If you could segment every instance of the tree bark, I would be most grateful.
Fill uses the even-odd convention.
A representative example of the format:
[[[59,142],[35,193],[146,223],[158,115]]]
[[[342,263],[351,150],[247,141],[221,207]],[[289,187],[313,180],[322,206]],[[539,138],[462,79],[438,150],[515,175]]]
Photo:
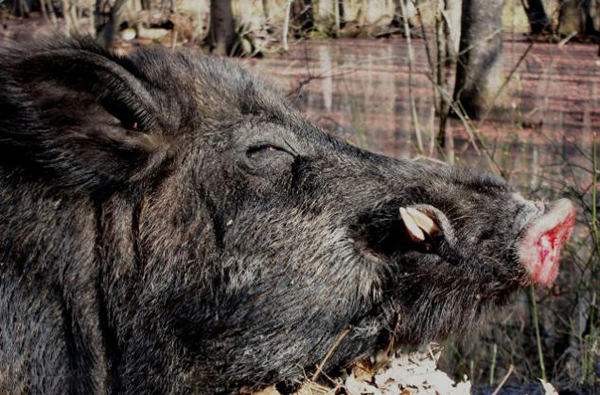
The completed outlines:
[[[461,0],[444,0],[443,18],[445,22],[445,28],[447,51],[451,60],[455,62],[459,50],[461,30],[461,24],[462,2]]]
[[[583,10],[579,3],[583,0],[560,0],[559,19],[559,24],[558,31],[560,35],[567,36],[573,34],[582,33],[584,29],[584,19]]]
[[[339,5],[339,0],[334,0],[333,3],[334,26],[334,33],[335,37],[339,37],[341,25],[340,22],[340,12],[339,14],[340,9]]]
[[[209,36],[212,53],[221,56],[230,55],[235,43],[235,26],[231,4],[231,0],[211,0],[210,5],[210,31]]]
[[[471,118],[479,118],[490,109],[504,78],[500,57],[502,49],[502,22],[501,18],[504,0],[464,0],[462,10],[460,48],[457,65],[454,99],[462,110]]]
[[[600,32],[600,0],[560,0],[559,23],[558,31],[560,35],[567,36],[573,34],[579,34],[598,35]]]
[[[98,42],[104,47],[109,49],[113,47],[114,41],[119,31],[126,5],[129,0],[116,0],[115,4],[111,7],[109,19],[103,26],[97,22],[96,35]],[[103,9],[100,4],[102,0],[97,0],[95,9],[97,11]],[[97,12],[96,18],[101,17],[100,12]]]
[[[291,13],[292,23],[292,28],[295,32],[295,36],[301,36],[304,32],[309,31],[314,29],[314,9],[312,0],[293,0]]]
[[[282,42],[283,50],[287,52],[289,48],[288,47],[288,37],[289,27],[290,13],[292,2],[292,0],[286,0],[285,14],[283,26],[283,33]]]
[[[405,4],[405,7],[401,4],[402,0],[395,0],[395,10],[393,18],[391,22],[392,27],[401,29],[406,35],[406,32],[404,32],[405,26],[404,21],[405,15],[408,22],[408,26],[413,28],[413,24],[411,20],[411,16],[415,14],[414,6],[412,2]],[[404,7],[405,8],[405,13],[403,12]]]
[[[587,24],[588,32],[591,32],[596,35],[600,35],[600,0],[589,0],[589,3],[587,15]]]
[[[74,24],[71,18],[71,14],[70,9],[71,5],[69,1],[67,0],[61,0],[61,2],[63,18],[65,25],[65,30],[67,34],[67,35],[71,35],[72,31],[74,28],[73,26]]]
[[[530,31],[532,35],[538,35],[551,32],[551,24],[547,14],[546,8],[543,0],[522,0],[522,3],[528,18],[530,26]]]
[[[263,14],[267,23],[270,23],[270,9],[268,0],[262,0],[262,2]]]
[[[29,16],[31,9],[31,3],[25,0],[16,0],[14,3],[14,10],[13,8],[14,15],[22,17],[29,17]]]
[[[343,28],[345,25],[345,18],[346,12],[345,7],[344,0],[339,0],[337,1],[338,5],[338,9],[337,9],[339,20],[340,28]]]
[[[397,28],[403,28],[403,19],[402,10],[401,3],[400,5],[401,0],[395,0],[395,10],[393,18],[391,22],[391,26]]]

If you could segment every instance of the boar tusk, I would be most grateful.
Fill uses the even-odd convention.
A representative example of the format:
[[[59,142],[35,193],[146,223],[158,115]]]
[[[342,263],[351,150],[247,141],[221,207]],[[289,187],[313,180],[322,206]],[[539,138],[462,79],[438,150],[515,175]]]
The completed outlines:
[[[405,208],[401,207],[400,210],[400,216],[405,225],[408,232],[410,236],[413,241],[425,241],[425,236],[422,230],[417,224],[413,218]]]
[[[440,230],[434,221],[426,214],[414,208],[408,207],[407,211],[414,221],[419,228],[426,233],[431,236],[437,234]]]

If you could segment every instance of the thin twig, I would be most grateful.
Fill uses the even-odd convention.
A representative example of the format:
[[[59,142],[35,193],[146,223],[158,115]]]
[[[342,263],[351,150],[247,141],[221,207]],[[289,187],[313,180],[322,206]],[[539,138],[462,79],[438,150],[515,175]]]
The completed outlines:
[[[318,366],[317,364],[317,369],[313,375],[311,379],[312,382],[316,381],[324,366],[333,353],[334,351],[339,345],[345,336],[349,333],[350,333],[353,328],[349,327],[342,332],[328,351],[324,358]]]
[[[492,394],[493,395],[498,395],[499,392],[510,376],[514,370],[514,366],[511,364],[508,371],[496,389]]]
[[[533,314],[534,327],[536,338],[536,343],[542,380],[547,381],[546,376],[545,364],[544,359],[540,330],[539,321],[535,288],[533,284],[531,284],[530,289],[531,294],[532,316]]]

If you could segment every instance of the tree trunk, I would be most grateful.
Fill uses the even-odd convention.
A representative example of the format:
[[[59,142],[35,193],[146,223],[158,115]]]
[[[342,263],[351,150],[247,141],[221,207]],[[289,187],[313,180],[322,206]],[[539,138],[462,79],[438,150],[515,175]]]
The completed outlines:
[[[587,24],[588,32],[592,32],[593,34],[600,35],[600,0],[589,0],[589,5],[587,15]]]
[[[287,52],[289,48],[288,47],[288,38],[287,40],[289,30],[290,10],[291,10],[292,0],[286,0],[285,14],[283,26],[283,33],[282,42],[283,50]]]
[[[73,25],[73,21],[71,19],[71,14],[70,9],[71,5],[69,1],[67,0],[61,0],[61,5],[64,23],[65,25],[65,30],[67,34],[67,35],[71,35],[73,29],[74,29]]]
[[[338,0],[338,11],[337,9],[339,20],[340,28],[343,28],[345,25],[345,18],[346,12],[345,7],[344,0]]]
[[[45,0],[40,0],[40,10],[42,14],[43,19],[46,21],[48,20],[48,16],[46,8]]]
[[[579,33],[583,31],[583,19],[582,10],[579,6],[580,0],[561,0],[560,2],[558,31],[560,35],[566,36]]]
[[[209,34],[212,53],[221,56],[230,55],[235,43],[235,27],[231,3],[231,0],[211,0],[210,5],[210,15],[211,19],[210,26],[210,34]]]
[[[262,2],[263,14],[267,23],[270,23],[270,9],[268,0],[262,0]]]
[[[501,18],[504,0],[464,0],[462,10],[460,49],[458,57],[456,79],[454,93],[454,99],[470,118],[479,118],[490,109],[497,94],[503,82],[503,74],[500,56],[502,49],[502,22]]]
[[[543,0],[522,0],[522,3],[528,18],[530,26],[530,30],[532,35],[538,35],[551,32],[551,24],[547,14],[546,8]]]
[[[52,1],[46,0],[46,7],[48,15],[53,25],[56,26],[58,25],[58,20],[56,16],[56,15]]]
[[[114,41],[119,31],[126,4],[127,4],[128,0],[116,0],[115,4],[111,7],[109,19],[105,25],[97,25],[96,34],[98,42],[104,47],[109,49],[113,47]],[[97,0],[96,5],[96,10],[102,9],[102,6],[97,5],[103,0]],[[97,18],[100,15],[96,15]]]
[[[334,33],[335,37],[339,37],[341,25],[340,20],[340,12],[339,14],[340,9],[338,0],[334,0],[333,3],[334,26]]]
[[[395,0],[395,10],[393,18],[391,22],[392,27],[401,29],[403,32],[405,27],[404,20],[405,16],[402,9],[405,8],[406,15],[408,21],[408,25],[411,29],[414,25],[411,19],[416,12],[415,6],[414,6],[413,2],[410,2],[404,7],[401,3],[402,0]]]
[[[460,19],[451,27],[452,20],[449,15],[449,9],[451,1],[438,0],[438,4],[435,22],[435,29],[437,61],[435,67],[435,71],[438,88],[441,92],[447,90],[449,73],[455,65],[458,51],[458,40],[455,47],[452,40],[455,36],[459,37],[460,32],[459,29]],[[439,147],[444,149],[446,140],[446,128],[449,112],[449,105],[446,99],[441,95],[434,91],[435,97],[439,97],[437,108],[439,120],[439,125],[437,141]]]
[[[403,23],[402,8],[400,2],[402,0],[395,0],[395,10],[393,18],[391,22],[391,26],[397,28],[401,28],[403,27]]]
[[[29,17],[29,16],[31,9],[31,4],[29,1],[25,0],[16,0],[14,3],[14,15],[22,17]]]
[[[574,34],[581,34],[598,35],[600,32],[600,0],[561,0],[560,5],[558,30],[561,35],[566,36]]]
[[[314,8],[311,0],[293,0],[291,12],[292,24],[292,28],[294,32],[296,37],[300,37],[303,33],[314,29]]]
[[[448,56],[455,63],[459,50],[461,30],[462,0],[444,0],[444,6],[443,15],[445,23],[445,31]]]

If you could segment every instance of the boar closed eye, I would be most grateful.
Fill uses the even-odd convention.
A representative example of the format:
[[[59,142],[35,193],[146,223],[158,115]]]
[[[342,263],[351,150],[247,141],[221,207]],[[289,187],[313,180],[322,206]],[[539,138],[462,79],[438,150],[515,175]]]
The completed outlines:
[[[246,152],[247,163],[250,167],[256,170],[269,168],[270,169],[274,168],[279,169],[289,169],[296,156],[286,149],[276,145],[268,144],[262,144],[249,147]]]
[[[281,153],[286,154],[293,156],[292,154],[283,148],[274,145],[268,144],[264,144],[262,145],[254,146],[250,147],[247,151],[247,156],[250,157],[265,154],[277,154]]]

